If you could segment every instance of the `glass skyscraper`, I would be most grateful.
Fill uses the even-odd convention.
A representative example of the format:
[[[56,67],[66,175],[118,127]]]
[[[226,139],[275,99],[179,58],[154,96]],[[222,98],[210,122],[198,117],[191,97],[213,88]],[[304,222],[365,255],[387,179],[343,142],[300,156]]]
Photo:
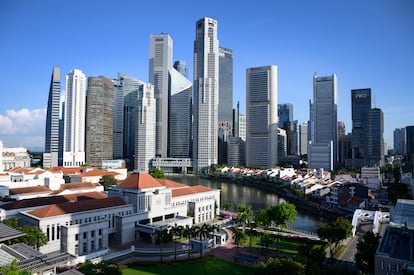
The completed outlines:
[[[59,133],[60,91],[61,84],[60,79],[60,67],[54,65],[51,79],[47,107],[45,139],[45,145],[43,157],[43,167],[48,168],[58,166],[59,142]]]
[[[273,65],[271,66],[248,68],[246,71],[246,106],[247,126],[246,157],[246,165],[264,168],[271,168],[276,166],[278,161],[278,108],[277,67]]]
[[[206,172],[212,164],[217,164],[217,152],[218,114],[218,101],[219,63],[219,42],[217,38],[217,21],[211,18],[202,18],[196,22],[196,37],[194,43],[194,66],[193,87],[194,91],[193,130],[193,170],[200,172]]]
[[[351,90],[352,102],[352,157],[354,164],[355,168],[363,166],[363,160],[367,157],[368,153],[367,144],[368,126],[368,116],[371,109],[371,89],[367,88],[368,89],[355,89]]]

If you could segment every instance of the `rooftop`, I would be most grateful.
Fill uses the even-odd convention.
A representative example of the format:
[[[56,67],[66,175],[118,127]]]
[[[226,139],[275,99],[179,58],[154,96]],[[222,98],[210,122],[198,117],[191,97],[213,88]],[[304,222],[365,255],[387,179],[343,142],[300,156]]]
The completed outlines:
[[[389,226],[386,230],[384,235],[378,248],[377,253],[383,254],[387,254],[388,257],[395,258],[399,259],[414,262],[414,248],[413,244],[414,240],[414,228],[412,227],[400,226]]]
[[[19,237],[26,235],[26,234],[16,229],[5,224],[1,222],[0,223],[0,242],[4,242],[4,241]]]
[[[130,175],[124,180],[119,183],[118,186],[122,188],[136,189],[140,189],[157,188],[165,186],[163,185],[149,174],[147,173],[133,173]]]
[[[25,187],[17,188],[13,188],[9,190],[11,196],[12,195],[18,195],[36,193],[48,193],[53,192],[46,186],[42,186],[38,185],[40,186]]]

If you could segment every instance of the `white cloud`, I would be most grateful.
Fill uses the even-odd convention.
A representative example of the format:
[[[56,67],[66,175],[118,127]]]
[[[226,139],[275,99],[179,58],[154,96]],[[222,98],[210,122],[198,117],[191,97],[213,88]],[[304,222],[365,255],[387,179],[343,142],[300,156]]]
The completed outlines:
[[[5,147],[15,147],[20,146],[28,148],[43,148],[44,146],[45,123],[46,115],[46,109],[36,109],[30,110],[25,108],[20,110],[7,110],[5,115],[0,114],[0,140],[2,140]]]

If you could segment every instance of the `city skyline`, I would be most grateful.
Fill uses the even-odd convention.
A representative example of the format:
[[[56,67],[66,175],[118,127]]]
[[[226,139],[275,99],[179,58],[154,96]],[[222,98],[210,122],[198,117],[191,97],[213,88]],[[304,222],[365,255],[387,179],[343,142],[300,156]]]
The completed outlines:
[[[151,34],[168,33],[174,41],[174,60],[183,60],[188,64],[189,80],[193,78],[193,58],[194,24],[200,18],[211,17],[217,20],[220,46],[233,49],[234,71],[233,109],[240,100],[241,113],[245,114],[245,70],[250,67],[274,64],[278,66],[279,84],[278,103],[293,103],[295,121],[302,123],[309,118],[308,103],[312,96],[312,77],[315,72],[319,75],[337,74],[338,80],[338,121],[344,121],[347,133],[352,130],[351,109],[351,89],[372,88],[373,107],[381,108],[384,114],[384,137],[389,147],[393,146],[393,130],[414,124],[414,112],[410,105],[414,98],[412,77],[413,71],[414,19],[409,15],[414,6],[410,1],[389,2],[385,1],[350,1],[329,6],[327,1],[306,2],[296,1],[287,3],[276,1],[264,1],[252,7],[247,3],[236,6],[232,3],[224,3],[213,1],[202,9],[193,8],[191,1],[177,1],[173,6],[167,1],[136,3],[132,1],[117,2],[103,1],[68,2],[43,1],[39,3],[6,0],[0,3],[0,33],[4,40],[0,46],[0,75],[3,85],[0,95],[0,138],[6,147],[23,146],[30,149],[44,147],[46,110],[51,68],[59,65],[62,76],[74,69],[80,69],[87,77],[99,75],[115,79],[119,71],[148,82],[148,65],[149,39]],[[137,19],[136,10],[157,10],[158,16],[145,12]],[[185,11],[179,20],[171,20],[178,11]],[[114,11],[115,2],[119,7],[120,13]],[[66,87],[62,80],[61,87]]]

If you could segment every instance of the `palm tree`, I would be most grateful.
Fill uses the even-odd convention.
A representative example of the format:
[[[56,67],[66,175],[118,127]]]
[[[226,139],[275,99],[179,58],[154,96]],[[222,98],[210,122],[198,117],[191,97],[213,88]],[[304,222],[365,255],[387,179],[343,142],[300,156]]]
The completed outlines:
[[[154,233],[156,237],[156,241],[159,241],[160,247],[160,255],[161,263],[163,260],[163,242],[164,238],[168,235],[168,226],[161,226],[156,229],[155,229]]]
[[[190,258],[190,250],[191,238],[195,236],[196,236],[196,228],[188,225],[187,224],[183,230],[184,236],[188,237],[188,258]]]
[[[236,245],[236,252],[238,255],[238,250],[240,241],[244,239],[244,235],[243,231],[239,229],[236,227],[234,227],[233,237],[232,237]]]
[[[177,242],[175,241],[175,237],[177,237],[181,238],[183,234],[183,230],[184,230],[183,226],[175,224],[172,228],[171,230],[174,242],[174,249],[175,255],[174,259],[176,260],[177,252]]]
[[[249,205],[243,205],[239,204],[236,208],[237,213],[237,217],[236,220],[240,223],[242,224],[243,229],[243,234],[245,233],[245,229],[246,225],[250,223],[251,215],[251,206]]]
[[[210,228],[211,227],[207,224],[203,224],[202,226],[197,226],[196,229],[196,233],[200,240],[200,258],[202,257],[203,247],[203,243],[202,241],[206,239],[209,235],[211,231]]]

